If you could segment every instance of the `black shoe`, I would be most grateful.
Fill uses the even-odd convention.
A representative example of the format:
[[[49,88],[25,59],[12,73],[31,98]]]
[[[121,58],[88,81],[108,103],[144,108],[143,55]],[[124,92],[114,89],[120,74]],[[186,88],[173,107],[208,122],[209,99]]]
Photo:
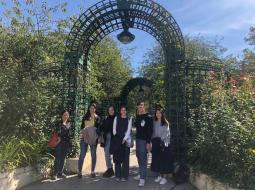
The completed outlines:
[[[111,168],[107,169],[107,171],[103,174],[103,178],[104,177],[108,178],[114,176],[114,172],[112,168]]]
[[[57,174],[59,175],[56,177],[60,178],[65,178],[63,179],[67,178],[67,174],[66,176],[63,172],[62,174]]]
[[[52,175],[51,178],[51,180],[57,180],[57,175]]]
[[[110,177],[114,176],[115,174],[112,168],[111,169],[110,167],[109,172]]]
[[[104,148],[105,147],[105,143],[100,143],[100,146]]]
[[[91,178],[95,178],[96,176],[96,174],[95,173],[91,173],[90,176]]]
[[[77,176],[79,176],[77,177],[81,179],[82,178],[82,174],[80,172]]]
[[[103,173],[103,177],[109,177],[109,169],[108,169]]]

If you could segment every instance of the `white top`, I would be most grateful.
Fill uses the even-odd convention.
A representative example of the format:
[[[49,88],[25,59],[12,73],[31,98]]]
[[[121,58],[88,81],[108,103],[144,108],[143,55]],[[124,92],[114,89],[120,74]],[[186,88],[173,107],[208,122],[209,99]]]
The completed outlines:
[[[123,140],[128,141],[130,139],[131,142],[131,135],[132,121],[132,117],[130,117],[128,123],[128,128],[123,139]],[[116,135],[117,131],[116,133],[117,121],[117,115],[114,119],[113,126],[113,135]]]

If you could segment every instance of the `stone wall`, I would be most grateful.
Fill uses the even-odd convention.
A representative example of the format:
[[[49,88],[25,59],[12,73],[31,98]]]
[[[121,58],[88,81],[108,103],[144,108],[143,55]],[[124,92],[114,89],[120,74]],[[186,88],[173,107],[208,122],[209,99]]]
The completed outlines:
[[[199,190],[237,190],[239,189],[234,189],[223,184],[213,179],[209,176],[201,173],[196,173],[192,172],[191,175],[190,180],[193,185],[194,186]]]
[[[6,173],[1,173],[0,176],[0,190],[15,190],[34,182],[35,182],[44,178],[46,174],[42,167],[39,164],[38,166],[32,167],[27,167],[15,169],[14,171]],[[49,170],[46,171],[49,172]]]

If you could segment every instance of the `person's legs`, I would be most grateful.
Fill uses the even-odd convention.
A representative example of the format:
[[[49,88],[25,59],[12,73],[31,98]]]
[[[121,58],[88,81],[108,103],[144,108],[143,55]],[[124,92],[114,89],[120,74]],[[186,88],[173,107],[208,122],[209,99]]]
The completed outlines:
[[[85,140],[81,140],[80,143],[80,154],[78,164],[78,174],[81,175],[82,175],[82,170],[83,164],[86,154],[88,146],[88,144],[83,141]]]
[[[55,149],[55,154],[54,169],[53,176],[57,176],[57,175],[59,171],[60,165],[61,151],[61,147],[60,142]]]
[[[130,152],[130,148],[126,147],[125,148],[125,153],[123,162],[122,167],[122,177],[127,180],[129,176],[129,160]]]
[[[112,159],[110,152],[111,138],[111,133],[108,133],[106,136],[106,140],[104,149],[105,155],[105,160],[107,169],[104,173],[103,176],[106,177],[110,177],[114,175],[112,160]]]
[[[160,156],[160,152],[161,148],[160,144],[161,142],[161,138],[156,137],[158,138],[153,138],[152,141],[152,149],[151,154],[152,152],[151,168],[152,171],[158,173],[160,172],[160,162],[161,164]]]
[[[136,144],[137,150],[137,155],[139,167],[140,179],[138,186],[142,187],[146,184],[145,183],[147,168],[147,156],[146,141],[144,140],[138,139],[136,140],[137,146]]]
[[[90,149],[92,161],[91,170],[91,174],[94,174],[95,172],[96,163],[97,159],[96,150],[97,152],[97,145],[90,145]]]
[[[59,167],[58,174],[61,176],[63,176],[63,172],[65,161],[68,151],[69,146],[68,143],[64,143],[61,145],[61,149],[60,158]]]
[[[146,179],[147,169],[147,153],[146,146],[146,142],[147,141],[138,139],[136,140],[137,146],[136,144],[137,150],[137,155],[139,167],[140,179],[144,179],[144,180]]]
[[[110,151],[111,136],[111,135],[109,132],[106,136],[106,141],[104,149],[105,154],[105,158],[107,169],[111,168],[113,167],[112,163],[112,159],[110,153],[109,149]]]
[[[136,154],[138,165],[138,176],[135,177],[136,180],[139,180],[140,178],[141,173],[140,168],[141,163],[140,162],[140,156],[139,151],[140,153],[139,139],[136,139]]]
[[[161,174],[160,173],[160,162],[161,164],[160,156],[160,152],[161,148],[160,144],[161,142],[161,138],[156,137],[158,138],[153,138],[152,141],[152,149],[151,154],[152,152],[151,170],[156,173],[157,173],[157,178],[153,181],[158,182],[160,182],[162,178]]]
[[[160,171],[162,178],[160,182],[161,185],[163,185],[167,183],[167,179],[168,175],[172,173],[173,171],[173,161],[171,152],[171,148],[169,147],[164,147],[164,149],[161,149],[159,156],[160,154]]]
[[[115,176],[117,179],[121,179],[121,163],[115,163]]]

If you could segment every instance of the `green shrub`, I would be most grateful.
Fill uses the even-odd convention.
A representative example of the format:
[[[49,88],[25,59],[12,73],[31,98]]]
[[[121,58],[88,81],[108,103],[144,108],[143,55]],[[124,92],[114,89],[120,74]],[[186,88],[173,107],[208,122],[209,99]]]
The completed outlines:
[[[10,171],[18,167],[22,167],[31,166],[41,163],[45,165],[49,165],[52,161],[53,157],[49,152],[49,148],[47,147],[47,143],[43,141],[41,142],[32,142],[26,139],[20,139],[16,137],[6,137],[2,142],[0,146],[0,173],[3,172]]]
[[[254,102],[252,95],[252,88],[251,81],[247,80],[238,87],[238,91],[234,92],[231,88],[223,86],[221,82],[215,82],[210,84],[210,88],[204,88],[202,91],[202,104],[197,108],[192,110],[192,115],[189,121],[190,126],[193,130],[193,139],[189,145],[189,160],[195,168],[212,176],[232,186],[250,189],[248,187],[255,183],[253,175],[254,176],[255,151],[254,147],[255,137],[255,130],[254,123],[255,119]]]

